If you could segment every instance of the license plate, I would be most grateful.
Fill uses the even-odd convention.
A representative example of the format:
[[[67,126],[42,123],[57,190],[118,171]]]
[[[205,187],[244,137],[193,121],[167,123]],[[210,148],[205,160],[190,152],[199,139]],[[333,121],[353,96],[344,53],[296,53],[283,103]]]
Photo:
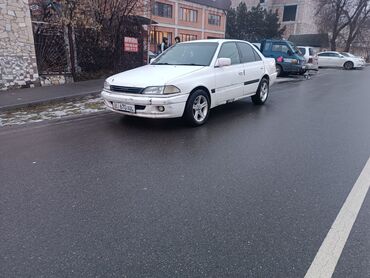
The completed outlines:
[[[122,103],[113,103],[113,108],[116,110],[118,110],[126,112],[134,113],[136,112],[135,109],[135,105],[126,104]]]

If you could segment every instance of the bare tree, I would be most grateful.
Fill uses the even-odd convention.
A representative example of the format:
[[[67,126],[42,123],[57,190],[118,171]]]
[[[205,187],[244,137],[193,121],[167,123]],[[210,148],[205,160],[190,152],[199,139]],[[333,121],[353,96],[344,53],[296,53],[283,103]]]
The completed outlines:
[[[335,51],[337,48],[338,41],[343,35],[345,38],[345,49],[348,51],[351,45],[358,35],[363,27],[365,22],[369,16],[369,0],[317,0],[318,8],[317,13],[318,19],[318,23],[322,30],[330,33],[330,40],[331,50]]]
[[[122,47],[121,42],[122,34],[124,34],[126,30],[131,27],[128,19],[132,16],[137,15],[141,15],[144,10],[144,1],[140,0],[87,0],[90,4],[91,11],[98,28],[100,30],[97,34],[97,43],[107,43],[107,39],[112,49],[112,53],[117,56],[116,62],[120,53],[118,50]]]
[[[365,24],[370,17],[370,8],[369,1],[367,0],[360,0],[353,4],[357,4],[349,10],[353,10],[353,14],[351,16],[350,11],[346,10],[345,9],[345,14],[349,22],[348,29],[347,27],[346,33],[347,33],[345,45],[345,51],[347,52],[350,50],[351,46],[355,39],[359,36],[360,32],[369,27]]]
[[[318,0],[318,9],[317,13],[318,17],[318,23],[321,28],[325,28],[324,31],[328,31],[331,35],[330,40],[331,50],[336,50],[337,46],[337,40],[339,36],[343,29],[347,27],[349,23],[344,11],[350,0]]]

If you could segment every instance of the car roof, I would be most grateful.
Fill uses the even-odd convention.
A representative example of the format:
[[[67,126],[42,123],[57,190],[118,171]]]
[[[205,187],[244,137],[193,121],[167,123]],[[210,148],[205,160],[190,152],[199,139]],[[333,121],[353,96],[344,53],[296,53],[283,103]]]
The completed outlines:
[[[266,42],[286,42],[291,44],[295,44],[294,43],[288,40],[280,39],[265,39],[261,41]]]
[[[245,42],[243,43],[248,42],[243,40],[229,39],[203,39],[201,40],[195,40],[182,42],[180,42],[184,44],[191,43],[197,43],[202,42],[200,43],[209,42],[223,43],[226,42]],[[249,41],[248,43],[250,43]]]
[[[326,53],[334,53],[339,54],[339,52],[335,51],[322,51],[324,52],[320,52],[319,54]]]

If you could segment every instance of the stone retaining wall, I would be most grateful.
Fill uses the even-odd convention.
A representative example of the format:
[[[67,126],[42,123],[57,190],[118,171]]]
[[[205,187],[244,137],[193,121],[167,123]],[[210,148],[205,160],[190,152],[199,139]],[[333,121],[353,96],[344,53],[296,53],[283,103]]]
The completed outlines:
[[[38,74],[31,21],[28,0],[0,0],[0,90],[5,90],[13,88],[28,87],[32,87],[40,83]]]

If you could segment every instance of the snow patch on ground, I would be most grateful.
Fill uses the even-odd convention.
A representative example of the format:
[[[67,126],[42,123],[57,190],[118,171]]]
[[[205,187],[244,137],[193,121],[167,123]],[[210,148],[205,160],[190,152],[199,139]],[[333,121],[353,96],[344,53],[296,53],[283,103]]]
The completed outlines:
[[[88,97],[77,101],[71,101],[63,103],[44,105],[34,107],[24,108],[17,110],[0,113],[0,126],[19,125],[28,123],[46,121],[44,120],[59,119],[65,117],[76,115],[83,115],[107,110],[106,109],[103,100],[99,97]]]

